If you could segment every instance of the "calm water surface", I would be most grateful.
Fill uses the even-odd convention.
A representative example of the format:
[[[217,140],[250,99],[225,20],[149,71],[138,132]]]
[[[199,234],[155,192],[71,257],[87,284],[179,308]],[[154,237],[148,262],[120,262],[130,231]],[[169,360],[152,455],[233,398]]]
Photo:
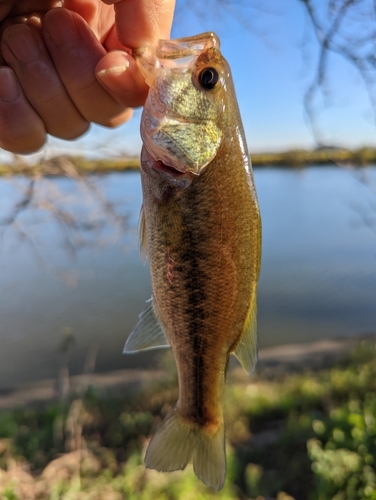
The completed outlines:
[[[98,205],[91,194],[98,188],[116,207],[116,212],[128,216],[128,229],[124,234],[108,227],[98,229],[98,235],[86,230],[84,225],[71,235],[62,211],[52,216],[49,210],[38,210],[31,205],[19,211],[16,226],[0,225],[0,389],[34,379],[55,377],[61,358],[60,349],[67,327],[75,339],[69,353],[71,373],[82,373],[85,356],[90,346],[98,344],[97,370],[147,366],[155,360],[155,355],[122,356],[122,351],[125,340],[150,294],[149,269],[140,262],[137,245],[137,223],[141,200],[139,173],[115,173],[93,177],[93,190],[78,189],[73,181],[61,178],[47,179],[37,185],[34,201],[39,204],[54,202],[59,207],[68,207],[77,220],[100,221],[104,205]],[[256,170],[255,175],[263,221],[263,257],[259,291],[259,341],[260,347],[361,334],[376,331],[376,167],[353,171],[330,167],[320,168],[312,167],[301,171],[270,169]],[[0,179],[0,223],[9,218],[13,207],[21,200],[29,181],[20,178],[15,180]]]

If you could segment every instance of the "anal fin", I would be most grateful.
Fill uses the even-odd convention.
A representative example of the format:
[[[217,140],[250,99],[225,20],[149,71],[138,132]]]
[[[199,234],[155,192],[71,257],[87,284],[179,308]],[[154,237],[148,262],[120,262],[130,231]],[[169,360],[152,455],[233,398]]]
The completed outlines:
[[[153,300],[152,298],[147,301],[146,307],[139,317],[139,320],[129,336],[126,342],[123,353],[125,354],[134,353],[143,350],[170,347],[169,343],[156,315],[153,304]]]
[[[242,335],[233,353],[237,358],[246,372],[251,375],[255,369],[257,361],[257,314],[256,291],[254,290],[250,306],[246,318]]]

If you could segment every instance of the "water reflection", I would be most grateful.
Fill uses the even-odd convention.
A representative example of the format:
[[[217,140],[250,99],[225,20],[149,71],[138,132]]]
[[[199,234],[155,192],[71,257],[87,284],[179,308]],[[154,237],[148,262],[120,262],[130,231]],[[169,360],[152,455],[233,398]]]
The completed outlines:
[[[141,199],[140,179],[137,173],[114,174],[91,178],[107,199],[115,204],[117,212],[127,216],[128,229],[119,236],[117,225],[98,229],[95,237],[88,231],[75,257],[66,248],[66,236],[51,213],[29,207],[19,215],[18,224],[29,231],[33,238],[33,245],[15,228],[6,228],[1,240],[0,269],[0,341],[0,388],[33,379],[55,377],[60,359],[59,350],[64,330],[68,327],[76,339],[70,354],[71,373],[81,373],[88,347],[97,341],[99,348],[97,370],[104,370],[149,365],[156,355],[121,356],[124,342],[150,294],[149,271],[139,260],[137,244],[137,222]],[[356,172],[327,167],[302,170],[256,170],[255,174],[263,220],[263,259],[259,293],[259,334],[261,347],[292,342],[300,342],[358,334],[376,330],[376,235],[373,224],[376,212],[376,167]],[[74,181],[60,178],[46,180],[57,191],[64,194],[61,205],[69,201],[69,210],[99,221],[102,216],[100,205],[79,193],[79,204],[74,196],[78,189]],[[22,198],[27,179],[8,180],[0,179],[0,219],[7,218],[12,205]],[[103,246],[93,244],[104,239],[117,241]],[[39,186],[41,200],[44,187]]]

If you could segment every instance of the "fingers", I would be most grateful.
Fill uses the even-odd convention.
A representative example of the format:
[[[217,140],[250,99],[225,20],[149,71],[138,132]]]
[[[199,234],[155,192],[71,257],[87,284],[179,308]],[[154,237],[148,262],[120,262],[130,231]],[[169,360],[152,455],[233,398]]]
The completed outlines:
[[[101,59],[96,68],[97,78],[101,83],[113,96],[117,101],[125,106],[136,107],[142,106],[146,99],[148,92],[148,88],[142,75],[139,70],[135,60],[130,55],[123,51],[112,51]]]
[[[115,50],[119,48],[119,41],[124,46],[130,49],[153,44],[159,39],[169,38],[175,4],[175,0],[103,0],[103,2],[114,6],[115,12],[116,32],[112,29],[107,38],[105,44],[106,48],[111,51],[101,60],[96,69],[98,79],[101,83],[113,96],[119,103],[134,107],[143,105],[147,95],[148,89],[134,59],[126,53]]]
[[[45,16],[41,32],[35,28],[22,23],[9,25],[4,31],[1,47],[2,55],[10,68],[1,68],[0,83],[0,147],[13,152],[22,153],[30,153],[38,150],[45,142],[47,133],[63,139],[73,139],[82,135],[88,128],[91,121],[107,126],[116,126],[128,120],[133,112],[113,97],[110,93],[98,83],[94,72],[96,64],[106,54],[105,50],[82,18],[76,14],[60,8],[48,12]]]
[[[154,43],[158,38],[168,38],[172,20],[174,0],[105,0],[111,7],[89,1],[84,4],[88,7],[96,5],[91,18],[85,9],[86,22],[74,12],[62,8],[52,9],[45,14],[40,31],[31,25],[13,23],[5,29],[1,44],[2,56],[9,67],[0,67],[0,146],[13,152],[22,153],[33,152],[42,146],[48,133],[64,139],[73,139],[83,134],[91,122],[112,127],[128,121],[132,114],[131,107],[142,106],[147,94],[147,88],[134,60],[131,56],[119,50],[107,54],[108,49],[131,48]],[[114,28],[112,3],[115,11],[117,35]],[[100,44],[104,40],[106,49]]]
[[[0,67],[0,147],[11,152],[21,154],[26,154],[34,152],[42,147],[46,138],[46,131],[43,122],[25,98],[23,94],[17,78],[11,68],[7,67]]]
[[[141,46],[154,44],[160,38],[164,39],[169,38],[172,21],[174,12],[175,0],[101,0],[108,4],[114,4],[116,25],[118,37],[121,43],[126,47],[133,49]]]
[[[36,29],[23,24],[17,24],[7,28],[4,33],[2,43],[2,52],[5,59],[15,72],[22,87],[24,95],[35,111],[42,119],[48,133],[63,139],[73,139],[83,134],[89,128],[89,123],[76,108],[64,87],[48,54],[41,35]]]
[[[62,2],[65,9],[72,11],[80,15],[90,27],[91,31],[95,34],[96,38],[102,43],[106,38],[114,23],[115,12],[112,5],[106,5],[100,0],[65,0]]]
[[[43,27],[43,36],[49,53],[60,76],[61,80],[71,99],[83,117],[88,121],[111,127],[116,126],[128,120],[132,114],[131,109],[125,109],[123,104],[118,102],[100,85],[95,76],[95,68],[97,64],[105,55],[106,51],[81,17],[74,13],[62,8],[50,10],[45,16]]]

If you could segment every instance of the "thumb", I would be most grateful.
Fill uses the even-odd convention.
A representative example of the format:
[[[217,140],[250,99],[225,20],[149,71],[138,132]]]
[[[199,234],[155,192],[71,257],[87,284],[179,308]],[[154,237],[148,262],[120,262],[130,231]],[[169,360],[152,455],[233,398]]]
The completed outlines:
[[[173,17],[175,4],[175,0],[101,0],[107,4],[113,4],[115,12],[115,21],[118,39],[123,46],[132,49],[147,45],[152,45],[160,38],[165,39],[169,38]]]
[[[117,37],[112,31],[106,41],[106,48],[111,51],[101,59],[97,65],[96,70],[97,79],[116,101],[127,107],[135,107],[142,106],[146,99],[148,89],[133,57],[126,52],[112,49],[119,49],[121,45],[125,48],[132,49],[142,46],[155,44],[157,40],[169,38],[175,5],[175,0],[103,0],[106,4],[114,4],[116,29]]]

